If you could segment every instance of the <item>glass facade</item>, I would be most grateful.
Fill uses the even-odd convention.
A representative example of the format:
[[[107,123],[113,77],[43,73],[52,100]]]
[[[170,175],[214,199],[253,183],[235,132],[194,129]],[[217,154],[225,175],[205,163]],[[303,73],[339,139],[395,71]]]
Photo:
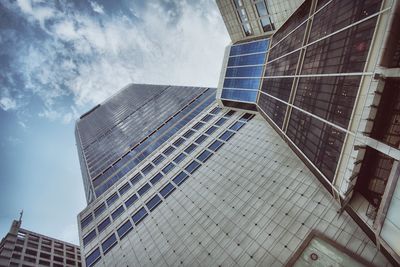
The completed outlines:
[[[266,54],[268,50],[269,43],[269,39],[262,39],[260,40],[252,41],[231,46],[221,96],[222,101],[232,101],[237,103],[239,107],[246,109],[246,106],[240,106],[240,102],[254,104],[257,98],[258,91],[265,61]]]

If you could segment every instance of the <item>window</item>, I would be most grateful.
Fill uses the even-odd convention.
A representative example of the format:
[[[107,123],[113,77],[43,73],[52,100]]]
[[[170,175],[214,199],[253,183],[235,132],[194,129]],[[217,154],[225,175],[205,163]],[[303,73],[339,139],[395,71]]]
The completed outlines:
[[[226,118],[222,118],[218,120],[215,124],[215,125],[220,126],[224,124],[227,120]]]
[[[183,137],[188,138],[190,138],[195,132],[192,130],[190,129],[184,133]]]
[[[213,116],[209,114],[208,114],[202,118],[201,121],[206,122],[207,122],[213,118]]]
[[[168,156],[169,155],[175,150],[175,148],[171,146],[168,147],[168,148],[163,151],[163,154]]]
[[[205,133],[209,135],[210,135],[217,130],[217,127],[213,126],[211,126]]]
[[[201,164],[196,161],[194,161],[188,165],[185,169],[185,170],[191,174],[195,172],[200,166]]]
[[[189,154],[195,150],[197,146],[196,144],[191,144],[191,145],[187,147],[184,151],[185,152],[188,154]]]
[[[185,140],[183,138],[179,138],[172,144],[176,147],[178,147],[183,143],[184,143]]]
[[[60,262],[63,262],[63,258],[62,257],[54,256],[53,255],[53,260]]]
[[[96,218],[100,216],[105,210],[106,208],[105,203],[103,203],[95,209],[94,214]]]
[[[125,183],[119,190],[119,193],[121,196],[127,192],[130,188],[131,187],[129,183]]]
[[[154,185],[163,177],[162,173],[157,173],[150,181],[152,185]]]
[[[81,221],[81,229],[83,229],[92,222],[93,218],[92,214],[90,214],[87,216],[82,220]]]
[[[127,221],[117,229],[117,231],[118,235],[121,240],[133,229],[133,227],[130,221],[129,220]]]
[[[134,185],[140,180],[144,177],[142,175],[141,173],[137,173],[134,177],[130,179],[131,184]]]
[[[40,257],[46,259],[51,259],[51,255],[46,253],[40,253]]]
[[[151,187],[149,183],[147,183],[141,187],[138,191],[138,194],[141,196],[145,194],[150,188]]]
[[[45,266],[50,266],[50,262],[45,261],[43,260],[39,260],[39,264]]]
[[[237,113],[233,110],[231,110],[224,115],[224,116],[228,118],[230,118],[233,114]]]
[[[172,162],[175,162],[177,164],[183,161],[186,157],[186,155],[182,153],[180,154],[172,160],[174,161]]]
[[[208,148],[213,151],[215,152],[216,151],[221,147],[223,143],[221,141],[217,140],[213,142]]]
[[[223,140],[224,141],[228,141],[234,134],[234,132],[226,131],[221,135],[220,135],[219,139]]]
[[[162,171],[166,174],[174,168],[176,166],[172,163],[169,163],[167,166],[162,169]]]
[[[208,137],[206,135],[202,135],[196,139],[195,142],[198,144],[200,144],[204,142],[204,140]]]
[[[235,122],[234,124],[229,127],[229,129],[236,131],[237,131],[241,128],[242,128],[245,123],[240,121]]]
[[[132,220],[134,221],[135,225],[138,225],[148,214],[144,207],[143,207],[132,216]]]
[[[109,250],[115,245],[117,244],[117,240],[115,234],[113,233],[112,235],[105,240],[102,244],[102,249],[105,256]]]
[[[222,109],[218,107],[215,107],[210,113],[215,115],[219,113]]]
[[[85,246],[96,237],[96,232],[94,228],[92,231],[83,238],[83,242],[84,246]]]
[[[138,198],[139,197],[135,194],[134,194],[129,198],[125,201],[125,203],[126,207],[130,207]]]
[[[192,128],[196,130],[200,129],[204,124],[205,123],[199,122],[195,124]]]
[[[107,205],[109,206],[113,204],[118,198],[118,197],[117,193],[115,193],[107,199]]]
[[[165,158],[163,155],[158,155],[155,159],[154,158],[152,162],[156,165],[157,165],[162,162]]]
[[[161,196],[164,196],[162,197],[167,198],[175,189],[175,187],[170,183],[168,183],[160,192]]]
[[[155,208],[162,202],[161,198],[157,195],[156,195],[146,203],[147,208],[151,211]]]
[[[120,216],[124,211],[124,207],[122,205],[116,209],[111,215],[113,220],[114,220]]]
[[[36,256],[37,253],[38,252],[33,250],[27,249],[26,248],[25,253],[33,256]]]
[[[207,160],[212,154],[213,153],[207,150],[203,151],[197,158],[199,161],[203,162],[203,163],[207,161]]]
[[[150,163],[148,164],[141,170],[144,175],[148,174],[154,167],[154,166]]]
[[[176,185],[180,185],[182,182],[188,178],[188,174],[186,174],[186,173],[182,171],[182,172],[179,173],[173,180],[173,181]]]
[[[106,229],[110,224],[110,219],[108,216],[106,219],[101,222],[98,226],[98,232],[100,233]]]

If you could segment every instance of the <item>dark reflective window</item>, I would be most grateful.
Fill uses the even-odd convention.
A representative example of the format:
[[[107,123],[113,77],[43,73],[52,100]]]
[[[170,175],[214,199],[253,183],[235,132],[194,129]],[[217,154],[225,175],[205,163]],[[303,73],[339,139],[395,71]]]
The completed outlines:
[[[199,128],[203,127],[204,123],[200,122],[197,122],[192,128],[196,130],[201,129]]]
[[[110,224],[111,220],[110,222],[110,218],[107,217],[106,219],[101,222],[98,226],[98,232],[100,233],[106,229]]]
[[[132,220],[134,221],[135,225],[138,225],[148,214],[144,207],[143,207],[132,216]]]
[[[118,198],[118,197],[117,193],[115,193],[112,195],[108,198],[107,197],[107,201],[106,201],[108,206],[112,205]]]
[[[162,169],[162,172],[166,174],[172,170],[175,166],[172,162],[170,163],[165,167]]]
[[[85,258],[86,266],[89,267],[93,266],[100,258],[101,257],[99,248],[97,248],[92,252]]]
[[[86,235],[83,239],[83,244],[86,245],[96,237],[96,232],[94,228],[93,230]]]
[[[167,198],[175,189],[175,187],[170,183],[168,183],[164,188],[160,190],[160,194],[165,198]]]
[[[160,197],[157,195],[154,196],[154,197],[149,200],[146,204],[146,205],[150,212],[151,211],[157,207],[162,201]]]
[[[207,161],[208,159],[212,154],[213,153],[207,150],[203,151],[197,158],[199,161],[203,162],[203,163]]]
[[[133,184],[131,185],[135,185],[138,181],[142,179],[143,177],[141,173],[137,173],[134,177],[130,179],[130,182]]]
[[[87,215],[84,219],[81,220],[81,229],[84,229],[87,225],[91,223],[93,219],[93,215],[91,214]]]
[[[115,234],[113,233],[112,235],[105,240],[102,244],[102,248],[104,255],[108,253],[108,252],[113,246],[117,244],[117,240]]]
[[[241,128],[242,128],[245,123],[240,121],[238,121],[236,122],[229,127],[229,129],[234,130],[232,131],[237,131]]]
[[[210,135],[217,130],[217,127],[213,126],[211,126],[205,133],[209,135]]]
[[[184,160],[186,157],[186,155],[182,153],[180,154],[176,157],[173,159],[173,162],[177,164]]]
[[[151,187],[147,182],[146,184],[141,187],[138,191],[138,194],[141,196],[145,194]]]
[[[196,139],[195,142],[195,143],[199,144],[203,143],[206,138],[207,140],[207,136],[206,135],[202,135]]]
[[[125,201],[125,203],[126,207],[130,207],[138,198],[139,197],[135,194],[134,194],[129,198]]]
[[[164,176],[160,173],[157,173],[150,181],[152,185],[154,185]]]
[[[190,138],[195,132],[192,130],[190,129],[186,131],[183,135],[183,137],[188,138]]]
[[[154,166],[150,163],[148,164],[141,170],[144,175],[148,174],[154,167]]]
[[[182,173],[181,171],[178,175],[177,174],[175,178],[173,178],[173,182],[177,185],[179,185],[185,180],[188,178],[188,174],[186,174],[186,173],[182,171]]]
[[[156,165],[157,165],[162,162],[165,158],[164,156],[160,154],[161,155],[158,155],[155,159],[154,158],[152,162]]]
[[[208,148],[209,149],[215,152],[215,151],[219,150],[219,149],[223,144],[221,141],[217,140],[213,142]]]
[[[122,205],[116,209],[111,215],[112,219],[114,220],[120,216],[125,210],[123,206]]]
[[[226,118],[222,118],[218,120],[215,124],[215,125],[220,126],[224,124],[227,120]]]
[[[191,144],[191,145],[187,147],[184,151],[185,152],[188,154],[192,153],[197,147],[197,145],[195,144]]]
[[[164,154],[168,156],[169,155],[175,150],[175,148],[171,146],[170,146],[162,152]]]
[[[228,141],[235,133],[230,131],[225,131],[222,135],[218,136],[220,137],[218,138],[224,141]]]
[[[99,217],[99,215],[100,215],[104,212],[106,208],[105,203],[103,203],[95,209],[94,213],[95,217]]]
[[[125,183],[119,190],[119,193],[121,196],[127,192],[130,188],[131,187],[129,183]]]
[[[191,174],[195,172],[201,165],[201,164],[196,161],[194,161],[190,163],[185,169],[185,170]]]
[[[121,226],[117,229],[117,231],[118,235],[121,240],[133,229],[132,223],[129,220],[127,221]]]
[[[183,143],[184,143],[185,140],[183,138],[179,138],[172,144],[177,147],[178,147]]]

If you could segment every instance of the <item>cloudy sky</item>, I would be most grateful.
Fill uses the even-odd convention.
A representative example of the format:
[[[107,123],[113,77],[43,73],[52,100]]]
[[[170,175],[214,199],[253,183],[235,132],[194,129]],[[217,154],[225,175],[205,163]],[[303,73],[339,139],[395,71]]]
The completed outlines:
[[[53,1],[37,0],[0,0],[0,204],[0,238],[7,232],[12,220],[18,217],[20,209],[24,209],[23,227],[35,231],[78,244],[76,216],[86,205],[74,138],[74,121],[80,115],[130,82],[164,84],[207,86],[216,87],[218,80],[224,48],[230,41],[214,0],[178,0],[174,1],[90,0],[57,0]]]

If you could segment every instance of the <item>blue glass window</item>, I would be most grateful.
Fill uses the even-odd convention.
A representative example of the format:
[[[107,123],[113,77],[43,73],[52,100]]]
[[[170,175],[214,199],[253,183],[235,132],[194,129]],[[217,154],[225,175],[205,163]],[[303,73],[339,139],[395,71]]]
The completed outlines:
[[[132,216],[132,220],[134,221],[135,225],[138,225],[148,214],[144,207],[143,207]]]
[[[177,147],[178,147],[183,143],[184,143],[185,140],[183,138],[179,138],[172,144]]]
[[[224,124],[227,120],[226,118],[222,118],[218,120],[215,124],[215,125],[220,126]]]
[[[150,212],[151,211],[155,208],[162,202],[161,198],[157,195],[154,196],[154,197],[149,200],[146,204],[146,205]]]
[[[174,161],[172,162],[175,162],[177,164],[184,160],[186,157],[186,155],[182,153],[180,154],[172,160]]]
[[[103,254],[106,255],[109,250],[115,245],[117,244],[117,240],[115,234],[113,233],[112,235],[105,240],[102,244],[102,246]]]
[[[220,141],[218,140],[215,141],[207,148],[215,152],[216,151],[224,144]]]
[[[131,184],[134,185],[143,178],[143,177],[141,173],[137,173],[134,177],[130,179]]]
[[[161,196],[164,196],[162,197],[167,198],[175,189],[175,187],[170,183],[168,183],[160,192]]]
[[[130,188],[131,187],[129,183],[125,183],[119,190],[119,193],[121,196],[127,192]]]
[[[182,172],[179,173],[173,180],[173,181],[176,185],[180,185],[182,182],[188,178],[188,174],[186,174],[186,173],[182,171]]]
[[[92,222],[93,218],[93,217],[91,213],[83,219],[81,221],[81,229],[83,229],[89,224]]]
[[[213,118],[213,116],[209,114],[205,115],[201,120],[201,121],[206,122],[207,122]]]
[[[210,113],[215,115],[219,113],[222,109],[218,107],[216,107],[211,111],[210,112]]]
[[[170,171],[175,167],[175,166],[172,162],[170,163],[165,167],[161,170],[166,174]]]
[[[118,197],[117,193],[114,193],[113,195],[106,199],[108,200],[106,201],[108,206],[112,205],[118,198]]]
[[[162,173],[157,173],[150,181],[152,185],[154,185],[163,177]]]
[[[103,203],[95,209],[94,214],[96,218],[100,216],[105,210],[106,208],[105,203]]]
[[[101,222],[98,226],[98,232],[100,233],[106,229],[110,224],[110,222],[111,222],[109,217],[106,218],[106,219]]]
[[[258,78],[262,76],[263,66],[253,66],[251,67],[233,67],[227,68],[225,77],[258,77]]]
[[[203,127],[204,123],[200,122],[197,122],[192,128],[196,130],[201,129],[199,128]]]
[[[130,207],[138,198],[139,197],[135,194],[132,195],[132,196],[128,198],[125,202],[126,207]]]
[[[262,52],[266,51],[268,49],[269,39],[262,39],[264,40],[253,41],[245,43],[234,45],[233,44],[230,50],[230,56],[245,54],[253,53]]]
[[[171,154],[175,149],[174,147],[170,146],[168,148],[163,151],[163,154],[167,155],[167,156]]]
[[[133,229],[132,223],[129,220],[127,221],[118,228],[117,231],[118,235],[121,240]]]
[[[206,138],[207,140],[207,136],[206,135],[202,135],[196,139],[195,142],[195,143],[199,144],[203,143]]]
[[[190,129],[186,131],[183,135],[183,137],[188,138],[190,138],[195,132],[192,130]]]
[[[235,122],[234,124],[229,127],[229,129],[236,131],[237,131],[241,128],[242,128],[245,123],[240,121]]]
[[[138,194],[141,196],[145,194],[150,188],[151,186],[147,183],[141,187],[138,191]]]
[[[231,66],[238,66],[255,65],[259,65],[264,64],[265,54],[266,53],[261,53],[259,54],[246,55],[242,56],[230,57],[228,60],[228,67]]]
[[[246,113],[238,120],[246,121],[250,121],[254,116],[254,114]]]
[[[234,100],[248,102],[255,102],[257,98],[258,91],[257,90],[251,91],[253,90],[235,90],[227,89],[223,88],[221,96],[221,98],[230,100]]]
[[[194,161],[188,165],[185,169],[185,170],[191,174],[195,172],[200,166],[201,164],[196,161]]]
[[[209,135],[210,135],[217,130],[217,127],[213,126],[211,126],[205,133]]]
[[[154,158],[152,162],[156,165],[157,165],[162,162],[165,158],[163,155],[158,155],[155,159]]]
[[[154,167],[150,162],[148,165],[147,165],[141,170],[144,175],[148,174]]]
[[[213,153],[207,150],[203,151],[197,158],[199,161],[203,162],[203,163],[207,161],[207,160],[212,154]]]
[[[122,205],[116,209],[111,215],[113,220],[114,220],[120,216],[124,211],[125,210],[123,206]]]
[[[184,151],[185,152],[188,154],[192,153],[197,147],[197,145],[195,144],[191,144],[191,145],[187,147]]]
[[[86,264],[87,267],[90,267],[94,265],[100,258],[101,257],[99,248],[96,248],[93,252],[88,255],[85,260]]]
[[[83,244],[86,245],[96,237],[96,232],[94,228],[92,231],[83,238]]]
[[[225,114],[224,117],[230,118],[228,117],[230,117],[237,112],[233,111],[235,110],[231,110]]]
[[[221,135],[220,135],[219,139],[223,140],[224,141],[228,141],[235,133],[230,131],[226,131]]]
[[[238,79],[230,79],[226,78],[223,85],[224,88],[234,88],[246,90],[258,90],[260,82],[260,78],[256,78],[246,79],[242,78]]]

